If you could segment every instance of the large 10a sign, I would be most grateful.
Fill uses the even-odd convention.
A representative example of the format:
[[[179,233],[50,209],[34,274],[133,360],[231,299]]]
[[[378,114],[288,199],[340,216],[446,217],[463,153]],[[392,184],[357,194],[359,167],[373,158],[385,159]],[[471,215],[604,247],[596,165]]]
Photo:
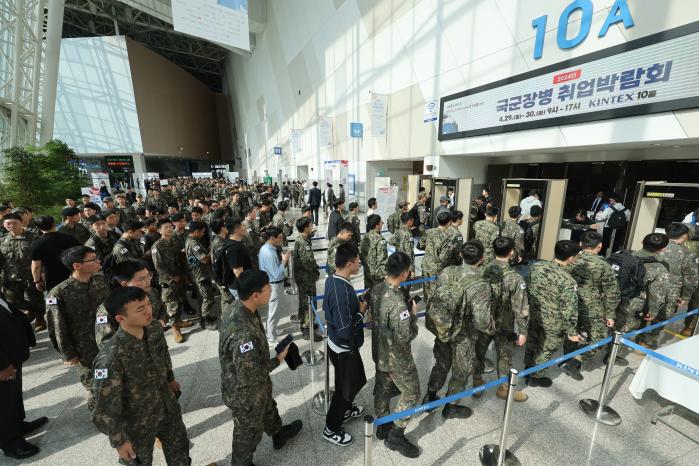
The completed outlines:
[[[560,49],[567,50],[575,47],[584,41],[590,34],[594,9],[593,0],[573,0],[563,11],[559,17],[557,31],[557,44]],[[616,0],[598,34],[599,38],[605,37],[609,29],[613,24],[622,23],[627,30],[635,25],[626,0]],[[543,54],[546,31],[548,20],[548,15],[544,15],[532,20],[532,26],[536,31],[534,54],[534,59],[540,59]],[[577,34],[570,31],[571,17],[579,10],[582,16]]]

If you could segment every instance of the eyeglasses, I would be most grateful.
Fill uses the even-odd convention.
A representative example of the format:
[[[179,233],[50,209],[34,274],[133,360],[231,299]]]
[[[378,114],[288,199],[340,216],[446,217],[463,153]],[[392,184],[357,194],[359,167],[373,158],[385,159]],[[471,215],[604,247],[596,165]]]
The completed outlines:
[[[99,261],[97,257],[87,260],[82,261],[79,263],[84,263],[97,262]]]

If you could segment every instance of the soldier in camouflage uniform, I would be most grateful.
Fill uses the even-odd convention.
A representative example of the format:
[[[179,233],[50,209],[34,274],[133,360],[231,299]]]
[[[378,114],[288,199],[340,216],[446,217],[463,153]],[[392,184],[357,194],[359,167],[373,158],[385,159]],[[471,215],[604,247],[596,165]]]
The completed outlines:
[[[211,243],[211,251],[212,263],[214,257],[216,257],[221,249],[225,247],[226,241],[228,238],[228,230],[223,219],[216,219],[212,221],[211,228],[212,232]],[[233,296],[228,287],[218,283],[217,284],[215,279],[215,284],[219,291],[221,298],[221,309],[228,303],[233,302]]]
[[[613,327],[617,309],[621,301],[621,296],[617,280],[610,264],[598,255],[603,246],[603,238],[599,233],[590,231],[583,234],[580,243],[582,250],[570,271],[571,276],[575,279],[578,289],[578,330],[579,334],[587,333],[588,337],[586,344],[592,344],[607,337],[609,329]],[[583,380],[579,372],[583,363],[587,362],[599,350],[593,350],[585,353],[565,363],[561,366],[567,374],[579,380]],[[569,340],[565,340],[563,345],[565,354],[577,350],[577,345]]]
[[[421,236],[417,248],[426,251],[421,265],[423,277],[432,277],[438,275],[453,257],[453,250],[454,244],[448,241],[447,230],[451,220],[451,214],[448,212],[441,212],[437,217],[438,227],[427,230],[426,234]],[[423,283],[425,299],[430,300],[435,286],[435,281]]]
[[[90,225],[92,231],[92,235],[84,245],[91,248],[95,251],[100,262],[113,251],[114,246],[119,239],[120,238],[118,234],[108,229],[106,222],[102,216],[94,216],[87,219]]]
[[[395,252],[401,252],[405,254],[409,257],[411,265],[410,270],[409,279],[413,278],[415,270],[414,263],[414,239],[412,234],[412,230],[414,219],[408,212],[403,212],[401,215],[401,227],[388,242],[395,248]],[[409,300],[411,286],[407,285],[400,288],[405,300]]]
[[[495,334],[479,332],[475,348],[476,358],[474,376],[474,387],[486,384],[482,376],[485,366],[485,357],[490,341],[494,342],[497,359],[497,377],[506,376],[513,365],[512,361],[515,345],[522,346],[526,343],[529,309],[528,296],[524,279],[514,270],[510,266],[511,259],[515,252],[514,242],[511,238],[499,237],[494,242],[493,247],[495,259],[489,267],[499,267],[502,271],[502,281],[493,287],[495,292],[495,298],[491,304],[495,323]],[[507,399],[508,389],[508,384],[502,384],[495,395],[502,399]],[[514,401],[522,402],[527,400],[528,396],[522,391],[514,391]],[[481,396],[482,392],[474,395],[477,399]]]
[[[540,233],[543,211],[542,207],[535,205],[530,210],[530,217],[526,220],[529,224],[532,231],[533,239],[533,244],[530,250],[525,250],[524,260],[529,261],[534,260],[538,257],[538,253]]]
[[[385,273],[385,266],[388,255],[386,241],[380,233],[383,223],[379,215],[373,213],[367,220],[367,229],[368,233],[362,238],[360,245],[360,256],[364,270],[364,288],[369,289],[384,279]]]
[[[92,363],[98,352],[94,329],[97,308],[106,298],[109,291],[103,277],[99,274],[100,264],[93,249],[83,246],[76,246],[65,251],[61,257],[63,264],[73,271],[70,277],[50,290],[46,302],[47,320],[50,339],[54,347],[61,355],[66,365],[75,367],[81,383],[90,393],[92,386]],[[93,409],[95,400],[90,395],[87,408]]]
[[[118,263],[128,259],[142,259],[144,256],[144,251],[140,241],[140,239],[143,234],[143,223],[135,220],[129,220],[131,221],[126,221],[123,227],[123,232],[120,239],[115,244],[112,250],[113,259]]]
[[[518,221],[522,211],[521,207],[517,206],[513,206],[508,209],[508,218],[503,222],[503,226],[501,236],[507,237],[513,239],[515,244],[515,249],[511,261],[514,264],[518,263],[524,256],[524,231],[519,225]]]
[[[683,224],[675,223],[669,225],[666,229],[666,233],[669,237],[669,241],[668,245],[663,252],[659,255],[658,259],[668,264],[672,280],[670,284],[674,289],[671,295],[679,297],[676,306],[668,311],[677,311],[677,308],[686,306],[696,290],[699,278],[699,269],[698,271],[699,258],[684,245],[688,238],[689,228]]]
[[[463,265],[446,267],[439,276],[436,294],[428,303],[428,314],[430,318],[430,330],[436,335],[434,353],[436,360],[428,382],[428,391],[422,403],[438,400],[437,392],[444,384],[450,369],[452,373],[448,386],[447,397],[465,390],[469,377],[473,375],[475,363],[475,345],[479,331],[490,334],[494,331],[491,313],[491,285],[477,272],[483,261],[483,248],[479,241],[468,241],[462,248]],[[445,405],[442,412],[444,418],[458,418],[465,419],[471,416],[472,412],[470,408],[455,403]],[[496,279],[502,280],[501,273]]]
[[[18,309],[25,311],[30,321],[36,318],[36,329],[45,329],[45,321],[44,317],[45,311],[43,295],[36,289],[31,271],[31,253],[34,242],[40,237],[36,234],[31,232],[24,228],[20,214],[10,213],[3,216],[3,227],[9,232],[0,239],[0,267],[2,275],[2,294],[9,303]]]
[[[298,433],[303,425],[299,419],[283,427],[272,392],[272,382],[269,374],[278,367],[288,352],[288,347],[270,359],[267,339],[257,309],[270,301],[271,289],[267,273],[253,269],[244,271],[238,278],[237,287],[239,300],[234,301],[231,312],[224,312],[219,334],[219,355],[221,367],[221,387],[223,401],[232,412],[234,424],[232,444],[232,466],[247,466],[252,464],[254,452],[264,432],[273,437],[274,449],[282,449],[286,441]]]
[[[117,205],[114,209],[119,213],[120,219],[119,225],[122,225],[127,220],[136,218],[136,214],[134,208],[128,204],[126,199],[125,194],[121,193],[116,195]]]
[[[261,248],[261,242],[260,225],[257,219],[257,209],[253,207],[247,207],[243,210],[244,216],[243,224],[246,229],[246,234],[242,242],[249,248],[254,267],[257,267],[258,261],[258,255]]]
[[[416,306],[411,300],[407,305],[399,285],[409,277],[412,264],[409,256],[401,252],[396,252],[389,257],[386,264],[386,276],[385,281],[376,285],[371,291],[371,314],[373,323],[372,338],[372,357],[375,363],[376,371],[374,391],[374,408],[376,417],[382,417],[390,414],[390,399],[398,393],[400,397],[395,407],[397,412],[415,407],[420,399],[419,377],[412,354],[411,343],[416,337],[418,332],[416,312]],[[390,423],[384,424],[377,429],[377,439],[385,439],[386,447],[410,458],[419,457],[419,449],[405,438],[404,433],[410,418],[403,418]]]
[[[185,249],[185,253],[190,274],[198,293],[202,300],[201,309],[201,316],[200,327],[216,331],[217,327],[218,316],[213,311],[215,300],[215,293],[213,283],[214,276],[209,251],[203,243],[202,238],[206,233],[207,227],[205,223],[192,221],[189,225],[189,235],[186,240]]]
[[[168,315],[173,326],[173,336],[176,343],[181,343],[185,340],[180,331],[182,310],[186,296],[185,290],[186,272],[186,260],[181,245],[175,238],[172,223],[168,220],[159,220],[158,227],[161,237],[151,248],[153,263],[158,274],[160,286],[162,291],[162,299],[166,306]]]
[[[681,243],[696,256],[699,257],[699,241],[697,241],[696,224],[690,224],[684,223],[688,228],[688,236],[689,240]],[[684,323],[684,328],[681,333],[684,336],[688,337],[693,335],[697,319],[697,315],[686,317]],[[698,285],[689,300],[688,309],[692,310],[699,307],[699,287]]]
[[[577,284],[568,271],[575,261],[580,250],[580,246],[568,239],[556,242],[554,261],[541,260],[533,265],[529,277],[530,313],[527,342],[525,349],[525,366],[528,368],[548,361],[561,346],[566,338],[579,344],[580,340],[577,328],[578,308]],[[529,376],[529,386],[551,387],[552,380],[545,376],[546,368]]]
[[[477,221],[474,225],[475,238],[483,244],[485,250],[484,255],[485,266],[495,259],[495,256],[493,250],[493,242],[499,235],[499,229],[497,223],[498,208],[494,206],[488,206],[485,211],[486,219]]]
[[[265,199],[261,202],[261,206],[258,213],[258,224],[260,229],[270,226],[272,219],[272,201],[269,199]]]
[[[241,201],[241,197],[239,193],[234,193],[232,197],[232,201],[230,205],[230,208],[233,216],[244,217],[243,206]]]
[[[352,201],[349,205],[349,213],[347,221],[351,224],[353,228],[352,232],[353,232],[351,240],[352,240],[358,248],[361,240],[360,224],[361,224],[359,217],[358,203]]]
[[[669,237],[664,234],[653,233],[645,236],[643,242],[643,248],[639,251],[633,251],[633,255],[642,259],[646,271],[645,282],[642,286],[642,290],[639,296],[627,302],[623,302],[621,308],[628,330],[634,330],[666,319],[679,298],[677,288],[671,284],[672,278],[668,264],[660,261],[661,255],[669,243]],[[639,345],[649,348],[657,348],[657,339],[662,329],[659,328],[639,335],[635,339]]]
[[[105,303],[109,317],[121,325],[114,335],[105,343],[94,362],[93,389],[95,404],[92,420],[98,429],[109,437],[110,445],[115,448],[122,464],[152,464],[155,438],[159,438],[167,464],[176,465],[191,465],[189,454],[189,441],[177,398],[180,392],[180,384],[175,380],[166,343],[158,323],[154,323],[147,295],[142,288],[126,287],[114,290]]]
[[[341,225],[337,235],[331,239],[328,245],[327,258],[327,274],[330,275],[334,274],[336,269],[335,260],[336,252],[338,247],[351,241],[354,242],[354,228],[352,224],[348,222],[341,224]]]
[[[451,255],[445,266],[454,265],[460,265],[464,262],[460,254],[461,249],[464,243],[463,235],[460,228],[463,223],[463,212],[457,210],[452,213],[452,217],[449,225],[446,230],[447,240],[451,246]]]
[[[74,237],[83,245],[90,237],[90,231],[85,226],[80,223],[80,211],[74,207],[66,207],[61,212],[61,216],[63,220],[62,224],[58,226],[57,231],[66,234],[68,234]]]
[[[315,260],[310,237],[311,238],[315,229],[312,220],[306,217],[301,217],[296,222],[296,226],[298,233],[295,240],[293,256],[293,277],[298,289],[298,311],[297,315],[302,332],[307,338],[311,338],[309,334],[311,323],[309,319],[308,304],[308,299],[316,297],[316,283],[320,276],[319,270]]]
[[[293,234],[293,227],[289,221],[286,217],[286,212],[289,204],[285,201],[279,202],[278,209],[279,209],[272,219],[272,223],[275,227],[279,228],[283,235],[283,246],[286,247],[288,246],[288,237]]]
[[[398,206],[395,211],[388,217],[387,224],[387,228],[390,233],[394,234],[400,229],[401,223],[401,218],[402,214],[408,211],[408,202],[402,199],[398,204]]]

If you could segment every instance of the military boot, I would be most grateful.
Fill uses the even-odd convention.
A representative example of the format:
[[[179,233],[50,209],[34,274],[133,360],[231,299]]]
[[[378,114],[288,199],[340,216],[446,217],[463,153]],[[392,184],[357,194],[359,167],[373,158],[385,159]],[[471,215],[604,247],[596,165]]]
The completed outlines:
[[[184,338],[181,332],[179,327],[175,324],[172,328],[174,341],[179,344],[184,342]]]
[[[446,404],[443,409],[442,416],[447,419],[466,419],[470,417],[473,413],[471,409],[465,406],[460,405],[456,404]]]
[[[419,448],[408,441],[404,435],[405,428],[400,428],[396,426],[389,432],[388,436],[384,442],[385,446],[389,449],[395,451],[408,458],[417,458],[420,454]]]
[[[685,337],[689,337],[692,336],[694,330],[691,325],[687,325],[689,326],[685,326],[683,330],[681,331],[681,335]]]
[[[433,391],[428,391],[422,401],[422,404],[426,404],[433,401],[436,401],[440,399],[437,395],[437,393]],[[435,408],[437,407],[426,410],[428,412],[433,412],[438,408]]]
[[[558,365],[565,374],[577,381],[582,381],[584,378],[580,371],[582,364],[579,360],[573,359],[570,360]]]
[[[394,426],[394,422],[390,422],[379,426],[376,431],[376,435],[375,435],[378,440],[385,440],[389,434],[389,433]]]
[[[277,434],[273,434],[273,443],[274,449],[281,449],[289,439],[293,438],[301,430],[302,426],[302,420],[294,420],[291,424],[283,425]]]
[[[47,324],[44,316],[42,315],[38,315],[34,323],[34,330],[35,332],[39,332],[47,329]]]
[[[473,388],[475,389],[476,387],[484,385],[485,383],[484,379],[474,377],[473,382]],[[482,396],[483,392],[477,392],[479,393],[474,393],[473,396],[475,398],[479,398]]]
[[[498,398],[506,400],[508,395],[508,390],[509,384],[502,384],[498,389],[496,394]],[[528,395],[519,389],[514,392],[513,400],[517,402],[523,402],[528,399]]]

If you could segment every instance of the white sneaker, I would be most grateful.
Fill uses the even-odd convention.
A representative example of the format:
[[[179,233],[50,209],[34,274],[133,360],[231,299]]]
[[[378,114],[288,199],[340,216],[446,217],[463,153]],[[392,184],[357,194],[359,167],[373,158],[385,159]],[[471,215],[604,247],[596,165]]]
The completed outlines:
[[[353,404],[350,410],[347,410],[344,415],[343,423],[344,423],[354,418],[357,418],[363,415],[365,411],[364,407],[360,405]]]
[[[352,436],[348,433],[341,429],[335,432],[331,431],[326,425],[322,434],[324,439],[336,445],[345,447],[350,445],[354,442]]]

